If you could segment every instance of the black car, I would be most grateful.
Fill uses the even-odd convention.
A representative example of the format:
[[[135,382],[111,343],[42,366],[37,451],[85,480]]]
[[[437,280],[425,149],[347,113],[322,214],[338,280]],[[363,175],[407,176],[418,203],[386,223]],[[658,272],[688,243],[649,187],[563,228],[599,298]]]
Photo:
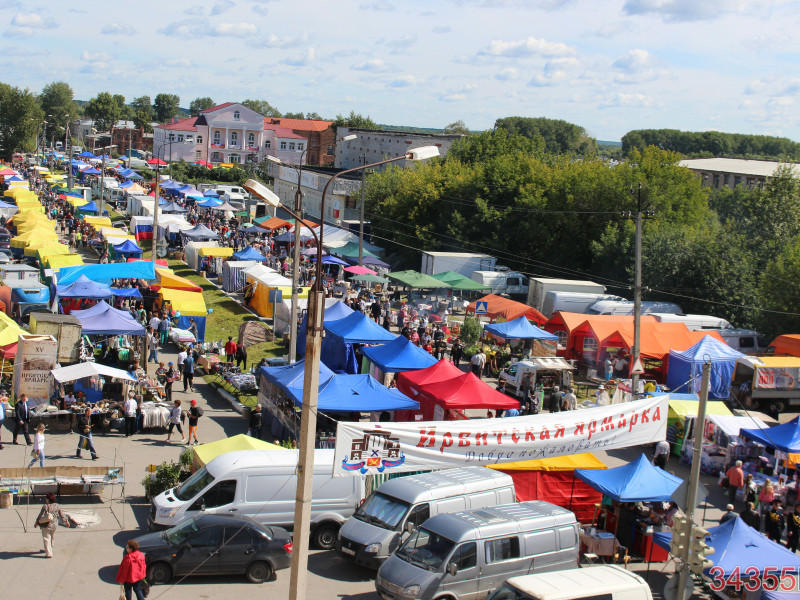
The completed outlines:
[[[290,567],[291,560],[292,540],[290,533],[282,528],[265,526],[250,518],[233,517],[216,515],[201,515],[186,520],[166,531],[147,534],[136,538],[146,558],[148,581],[152,584],[166,584],[173,576],[196,575],[243,574],[254,584],[270,580],[276,570]]]

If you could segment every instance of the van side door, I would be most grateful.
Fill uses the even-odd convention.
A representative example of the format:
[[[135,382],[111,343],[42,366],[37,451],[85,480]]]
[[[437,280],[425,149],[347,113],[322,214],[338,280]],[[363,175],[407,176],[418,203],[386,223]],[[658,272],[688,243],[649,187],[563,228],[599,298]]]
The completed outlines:
[[[478,585],[478,594],[480,598],[498,587],[507,579],[514,576],[527,574],[531,572],[532,558],[523,552],[523,545],[518,535],[510,535],[483,541],[483,565],[480,573]]]
[[[210,514],[223,514],[234,513],[239,509],[233,505],[236,496],[237,480],[222,480],[217,482],[210,488],[203,493],[201,497],[197,499],[187,511],[187,517],[190,511],[203,511]]]
[[[558,570],[565,568],[560,566],[561,562],[560,554],[558,548],[557,533],[555,528],[547,528],[525,533],[524,538],[525,552],[531,560],[530,565],[530,573],[539,573]]]
[[[472,600],[478,598],[478,582],[479,570],[477,564],[477,542],[466,542],[457,547],[445,564],[444,576],[442,580],[441,589],[456,596],[460,600]],[[453,576],[449,571],[450,565],[454,565],[457,573]]]

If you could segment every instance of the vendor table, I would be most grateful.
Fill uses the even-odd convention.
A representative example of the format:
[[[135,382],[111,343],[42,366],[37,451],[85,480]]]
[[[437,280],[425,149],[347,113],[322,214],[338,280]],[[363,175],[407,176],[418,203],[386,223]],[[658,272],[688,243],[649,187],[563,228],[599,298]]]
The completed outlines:
[[[581,531],[580,539],[584,553],[592,553],[598,556],[613,556],[619,547],[619,544],[614,534],[602,531],[596,531],[590,534],[591,528]]]
[[[667,562],[669,559],[669,552],[665,549],[655,544],[653,536],[654,530],[650,529],[643,531],[637,527],[634,538],[634,545],[633,550],[644,558],[648,562]]]
[[[199,356],[198,365],[208,373],[212,373],[215,369],[218,363],[222,362],[219,355],[211,354]]]

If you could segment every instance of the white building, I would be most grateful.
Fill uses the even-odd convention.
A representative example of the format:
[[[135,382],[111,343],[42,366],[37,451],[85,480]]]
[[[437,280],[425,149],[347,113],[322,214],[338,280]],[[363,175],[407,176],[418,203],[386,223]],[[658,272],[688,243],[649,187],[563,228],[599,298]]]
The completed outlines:
[[[356,135],[357,139],[344,142],[340,141],[336,143],[335,167],[345,169],[353,168],[363,164],[367,164],[401,156],[414,148],[426,146],[435,146],[439,148],[440,156],[445,156],[454,142],[462,137],[462,135],[411,133],[394,131],[373,130],[339,127],[337,131],[337,138],[342,139],[350,135]],[[410,166],[412,161],[402,160],[393,164],[403,167]]]
[[[705,158],[701,159],[688,159],[680,161],[678,165],[686,167],[698,174],[704,187],[728,187],[732,189],[742,184],[748,188],[763,187],[764,183],[774,174],[783,163],[775,161],[725,158]],[[796,174],[796,168],[792,166]]]
[[[307,147],[308,141],[300,135],[294,133],[291,129],[264,122],[264,154],[277,158],[284,163],[298,165],[302,158],[303,164],[307,164],[306,158],[303,154]]]

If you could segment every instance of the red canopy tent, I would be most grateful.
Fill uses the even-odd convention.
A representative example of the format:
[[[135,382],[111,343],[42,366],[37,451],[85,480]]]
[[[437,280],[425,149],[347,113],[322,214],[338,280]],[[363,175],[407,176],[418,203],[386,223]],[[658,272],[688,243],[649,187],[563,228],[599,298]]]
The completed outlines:
[[[437,404],[445,410],[481,409],[520,409],[520,402],[492,388],[470,372],[459,377],[434,383],[425,384],[414,399],[419,401],[424,421],[434,420],[435,408]]]
[[[397,376],[397,389],[404,394],[414,400],[425,385],[453,379],[465,374],[450,361],[442,359],[433,365],[427,368],[415,371],[400,372]]]
[[[146,161],[148,165],[159,166],[167,166],[168,163],[159,158],[155,158],[150,160]]]

